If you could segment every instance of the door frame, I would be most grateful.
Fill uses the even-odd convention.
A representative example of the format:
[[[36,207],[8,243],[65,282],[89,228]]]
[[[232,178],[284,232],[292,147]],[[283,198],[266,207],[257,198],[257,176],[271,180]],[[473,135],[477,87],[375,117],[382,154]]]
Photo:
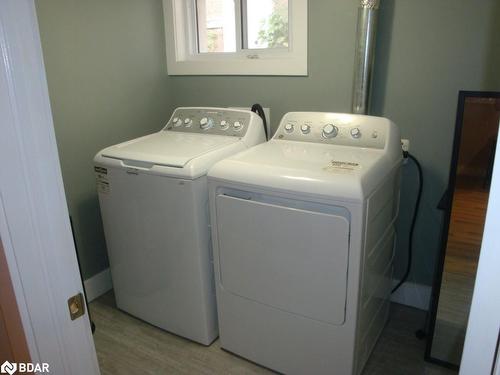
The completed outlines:
[[[490,187],[490,191],[485,226],[473,296],[460,368],[460,375],[479,374],[500,375],[500,367],[496,361],[500,356],[499,348],[500,336],[500,289],[497,285],[500,285],[500,253],[499,249],[500,239],[500,231],[498,230],[500,222],[500,138],[498,136],[493,174]]]
[[[32,362],[49,364],[51,373],[62,374],[99,374],[97,359],[88,314],[75,320],[71,320],[68,309],[68,298],[83,291],[70,225],[54,131],[34,0],[1,0],[0,6],[0,141],[0,236],[2,240],[15,295]]]

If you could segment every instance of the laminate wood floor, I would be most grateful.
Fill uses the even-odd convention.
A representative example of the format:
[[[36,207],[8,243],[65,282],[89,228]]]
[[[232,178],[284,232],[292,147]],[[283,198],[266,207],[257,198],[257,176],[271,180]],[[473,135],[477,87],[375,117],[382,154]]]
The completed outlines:
[[[273,374],[273,372],[222,350],[218,341],[207,347],[189,341],[152,326],[117,309],[115,305],[113,292],[109,292],[91,303],[90,308],[93,320],[97,327],[94,337],[95,344],[102,375],[116,375],[203,374]],[[427,363],[423,359],[425,342],[415,338],[414,332],[423,326],[426,314],[422,311],[393,303],[391,307],[391,317],[364,371],[363,375],[452,375],[456,372]]]

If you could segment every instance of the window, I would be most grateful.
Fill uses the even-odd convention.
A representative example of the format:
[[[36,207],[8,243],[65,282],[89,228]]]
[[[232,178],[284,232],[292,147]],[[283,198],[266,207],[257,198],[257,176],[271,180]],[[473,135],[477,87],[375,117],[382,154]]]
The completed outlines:
[[[164,0],[165,26],[166,31],[168,72],[172,75],[307,75],[307,0]]]
[[[197,29],[198,53],[229,52],[236,52],[236,27],[235,8],[233,0],[196,0],[196,16],[195,20]]]

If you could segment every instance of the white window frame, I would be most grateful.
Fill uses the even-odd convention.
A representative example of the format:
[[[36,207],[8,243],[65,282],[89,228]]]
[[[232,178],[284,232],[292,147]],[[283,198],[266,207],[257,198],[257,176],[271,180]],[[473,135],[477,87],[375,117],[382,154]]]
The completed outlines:
[[[194,19],[196,10],[194,0],[163,0],[165,22],[167,66],[169,75],[261,75],[294,76],[307,76],[307,18],[307,0],[289,0],[289,14],[290,48],[253,49],[241,49],[242,40],[237,32],[237,52],[211,53],[198,53],[197,38]],[[240,13],[240,0],[235,0],[236,14]],[[236,17],[236,27],[241,30],[241,17]]]

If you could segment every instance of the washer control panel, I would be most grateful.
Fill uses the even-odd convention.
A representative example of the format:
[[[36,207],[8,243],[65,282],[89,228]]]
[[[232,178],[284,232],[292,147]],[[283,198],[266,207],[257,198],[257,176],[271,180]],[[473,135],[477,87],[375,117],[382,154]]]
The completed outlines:
[[[386,143],[387,135],[390,129],[390,120],[380,117],[360,115],[336,113],[308,112],[290,112],[283,117],[273,139],[278,140],[287,140],[320,143],[371,148],[383,149]]]
[[[165,131],[169,131],[191,133],[196,133],[242,137],[246,134],[251,118],[251,114],[246,111],[230,109],[210,108],[198,108],[196,107],[190,108],[185,107],[176,109],[164,129]]]

